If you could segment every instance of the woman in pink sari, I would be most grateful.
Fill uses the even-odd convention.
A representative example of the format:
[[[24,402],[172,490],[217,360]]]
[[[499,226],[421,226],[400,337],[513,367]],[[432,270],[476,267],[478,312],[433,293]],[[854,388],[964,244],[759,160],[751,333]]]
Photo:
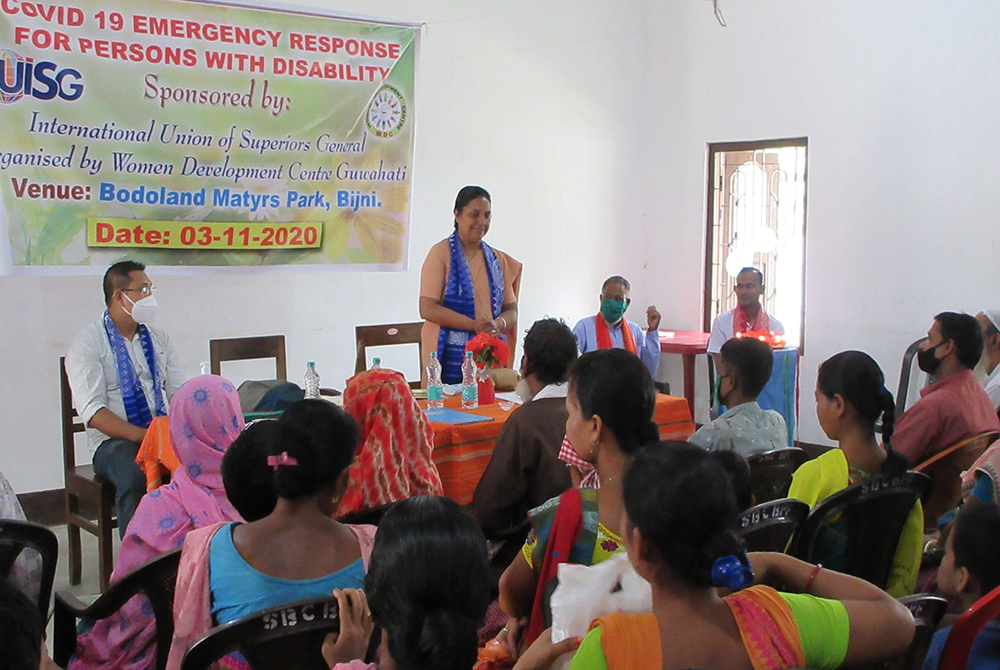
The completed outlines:
[[[171,483],[147,494],[143,497],[127,529],[111,580],[113,583],[142,564],[160,555],[180,547],[189,531],[216,523],[242,520],[227,498],[224,490],[220,468],[224,452],[245,427],[236,388],[225,379],[211,374],[189,380],[177,392],[171,402],[169,411],[171,439],[181,466],[173,473]],[[149,601],[141,595],[129,601],[116,616],[98,621],[92,631],[78,638],[77,650],[67,670],[150,670],[155,667],[156,656],[155,625]]]

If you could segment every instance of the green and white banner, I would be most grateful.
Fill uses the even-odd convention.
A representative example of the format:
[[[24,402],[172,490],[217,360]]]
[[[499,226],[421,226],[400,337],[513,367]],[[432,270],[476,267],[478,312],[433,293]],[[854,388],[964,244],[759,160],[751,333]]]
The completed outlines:
[[[0,0],[0,266],[104,266],[124,256],[153,265],[216,266],[327,264],[386,270],[406,269],[414,134],[414,73],[420,26],[326,16],[305,10],[173,0],[72,0],[68,3]]]

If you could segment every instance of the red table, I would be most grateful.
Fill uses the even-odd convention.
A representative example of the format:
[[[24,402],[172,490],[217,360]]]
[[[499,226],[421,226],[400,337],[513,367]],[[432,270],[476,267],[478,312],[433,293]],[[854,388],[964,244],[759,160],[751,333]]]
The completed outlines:
[[[683,358],[683,382],[684,396],[687,400],[692,419],[695,415],[695,356],[707,353],[707,345],[710,337],[710,333],[690,331],[660,331],[660,345],[661,353],[674,354],[680,354]],[[672,337],[668,337],[668,333],[673,333]]]

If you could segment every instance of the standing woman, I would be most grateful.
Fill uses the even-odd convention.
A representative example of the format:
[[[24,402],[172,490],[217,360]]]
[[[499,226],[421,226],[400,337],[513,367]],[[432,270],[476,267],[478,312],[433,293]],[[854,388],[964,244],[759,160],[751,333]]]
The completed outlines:
[[[455,201],[454,216],[455,231],[446,239],[434,245],[429,252],[422,267],[419,305],[420,315],[425,321],[422,332],[422,347],[425,367],[431,351],[436,351],[443,368],[443,382],[448,383],[461,383],[461,367],[466,342],[479,332],[487,332],[509,338],[516,333],[517,301],[522,264],[504,253],[492,248],[483,241],[491,223],[491,198],[486,190],[478,186],[466,186],[460,190]]]

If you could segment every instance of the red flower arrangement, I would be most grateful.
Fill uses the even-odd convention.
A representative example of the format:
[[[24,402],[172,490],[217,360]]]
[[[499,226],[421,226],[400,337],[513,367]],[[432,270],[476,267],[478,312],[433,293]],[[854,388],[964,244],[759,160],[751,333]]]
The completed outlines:
[[[507,364],[510,354],[507,344],[502,340],[483,331],[467,342],[465,350],[473,352],[473,358],[477,366],[482,369],[502,368]]]
[[[748,331],[744,333],[738,333],[734,336],[738,338],[749,337],[757,339],[774,348],[782,348],[786,346],[786,341],[784,337],[772,331],[757,330],[755,331]]]

